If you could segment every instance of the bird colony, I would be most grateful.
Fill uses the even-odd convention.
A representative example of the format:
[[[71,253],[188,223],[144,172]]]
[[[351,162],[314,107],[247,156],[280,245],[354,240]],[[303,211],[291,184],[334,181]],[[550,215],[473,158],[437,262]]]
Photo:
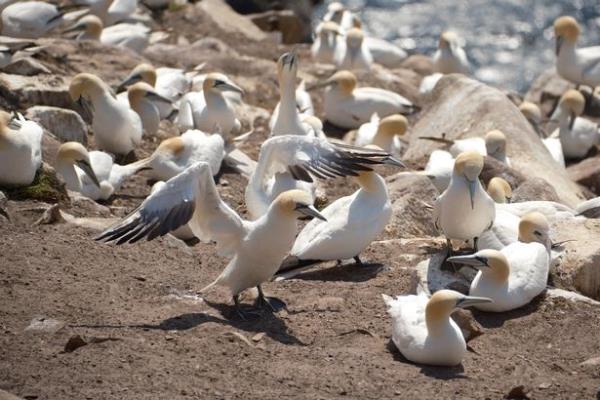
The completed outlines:
[[[204,300],[232,305],[227,319],[253,325],[286,308],[286,299],[265,295],[267,288],[286,283],[291,288],[306,271],[318,274],[318,266],[333,260],[351,275],[366,262],[387,264],[388,260],[364,252],[383,235],[392,218],[410,218],[394,206],[389,192],[390,176],[426,176],[437,193],[433,200],[417,199],[420,208],[443,241],[436,242],[444,259],[439,273],[469,279],[461,289],[420,285],[415,293],[383,293],[373,314],[388,312],[388,336],[406,361],[427,365],[456,366],[469,356],[464,332],[450,316],[457,308],[472,308],[481,313],[505,313],[526,306],[549,288],[549,275],[563,249],[552,231],[555,221],[586,220],[600,204],[594,199],[576,205],[570,196],[563,204],[536,197],[535,189],[527,199],[515,202],[516,174],[527,176],[535,169],[562,176],[565,166],[589,158],[600,141],[599,124],[586,117],[586,103],[594,100],[594,90],[600,83],[600,47],[580,48],[577,43],[583,33],[576,19],[563,15],[553,22],[557,73],[572,85],[560,95],[551,111],[534,102],[515,99],[510,112],[526,122],[536,146],[524,147],[522,141],[493,123],[454,136],[430,124],[416,136],[410,131],[429,115],[425,105],[445,96],[452,78],[473,82],[463,40],[454,32],[441,32],[436,54],[431,54],[430,71],[410,97],[370,77],[390,73],[409,57],[402,48],[364,32],[359,14],[334,2],[314,27],[313,44],[282,50],[262,78],[276,80],[279,101],[265,120],[254,121],[247,97],[259,89],[229,75],[225,63],[177,66],[165,55],[163,66],[143,59],[145,48],[165,39],[136,16],[143,4],[127,0],[78,0],[60,5],[39,1],[6,1],[1,4],[1,67],[41,53],[49,37],[125,48],[141,61],[112,85],[93,71],[76,71],[69,76],[63,107],[78,111],[91,133],[89,141],[64,140],[46,160],[42,144],[49,128],[24,117],[24,110],[8,108],[0,113],[0,186],[8,192],[35,184],[43,162],[51,164],[72,198],[86,198],[105,205],[126,194],[127,181],[140,174],[149,180],[145,195],[127,215],[96,232],[89,230],[88,240],[96,246],[135,246],[169,234],[189,243],[212,243],[221,258],[220,272],[205,278],[206,286],[195,289]],[[247,180],[242,208],[223,197],[220,176],[225,167]],[[328,189],[339,184],[353,185],[347,196],[332,198]],[[415,145],[425,148],[421,163],[409,157]],[[218,286],[226,288],[231,296],[224,299],[213,291]],[[139,150],[143,144],[152,148],[151,154],[141,158]],[[253,305],[242,295],[249,290],[254,293]],[[534,164],[541,156],[547,164]],[[257,129],[267,133],[257,139]]]

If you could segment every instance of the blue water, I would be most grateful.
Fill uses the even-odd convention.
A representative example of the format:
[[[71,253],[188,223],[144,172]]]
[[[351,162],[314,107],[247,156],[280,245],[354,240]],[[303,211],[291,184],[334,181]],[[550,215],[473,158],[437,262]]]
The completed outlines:
[[[552,24],[557,15],[570,15],[576,18],[582,26],[582,34],[579,41],[581,46],[600,45],[600,0],[561,0],[557,1],[537,0],[474,0],[468,1],[438,0],[413,1],[409,0],[342,0],[347,6],[357,9],[366,30],[376,36],[391,40],[412,53],[433,54],[437,45],[440,32],[444,30],[454,30],[464,39],[466,51],[473,66],[475,78],[503,89],[524,92],[541,72],[554,65],[554,44]],[[324,7],[317,10],[319,16],[324,12]]]

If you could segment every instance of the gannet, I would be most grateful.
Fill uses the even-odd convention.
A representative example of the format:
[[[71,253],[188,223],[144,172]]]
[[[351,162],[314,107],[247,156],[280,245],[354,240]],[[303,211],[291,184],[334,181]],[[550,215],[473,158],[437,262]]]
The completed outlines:
[[[66,142],[59,147],[56,159],[56,170],[64,179],[67,189],[74,191],[94,200],[107,200],[114,192],[118,190],[125,180],[145,167],[143,163],[137,162],[122,166],[115,163],[111,155],[101,151],[88,152],[83,145],[77,142]]]
[[[286,259],[278,273],[285,273],[303,266],[327,260],[344,260],[353,258],[357,263],[361,263],[359,255],[366,248],[380,235],[387,225],[392,214],[392,209],[385,181],[381,176],[372,171],[364,171],[354,178],[361,188],[350,196],[341,197],[321,211],[327,222],[313,219],[300,232],[290,253],[290,258]],[[399,165],[395,160],[390,159],[390,164]]]
[[[243,94],[243,90],[235,84],[225,75],[218,73],[209,73],[203,81],[203,93],[191,92],[183,96],[179,103],[179,113],[176,122],[182,132],[189,129],[199,129],[205,131],[209,131],[218,125],[224,134],[240,132],[241,124],[237,118],[233,107],[224,96],[224,92],[231,91]]]
[[[2,35],[12,37],[36,39],[42,37],[65,22],[64,15],[75,8],[72,4],[60,7],[43,1],[20,1],[10,5],[3,9],[0,18],[1,19]]]
[[[460,47],[459,39],[456,33],[447,31],[442,33],[440,37],[438,49],[433,57],[433,67],[434,71],[444,74],[459,73],[467,75],[470,71],[470,65],[465,52],[461,46]]]
[[[492,303],[475,305],[478,309],[486,311],[500,312],[512,310],[526,305],[546,288],[549,270],[550,258],[547,248],[536,240],[542,234],[533,227],[539,215],[533,215],[531,219],[527,216],[523,217],[519,225],[519,240],[506,246],[502,250],[484,249],[471,255],[449,257],[448,262],[469,265],[480,269],[471,284],[469,294],[473,296],[484,296],[492,299]]]
[[[246,221],[221,200],[216,188],[209,165],[200,161],[168,181],[165,185],[149,196],[138,209],[118,224],[100,235],[97,240],[114,241],[119,245],[126,242],[133,243],[143,238],[150,240],[163,235],[188,223],[195,236],[204,241],[216,241],[218,254],[232,258],[221,274],[209,285],[202,289],[202,293],[214,285],[221,285],[229,288],[239,315],[245,319],[245,313],[240,309],[239,294],[248,288],[257,287],[259,292],[259,301],[274,310],[275,305],[265,298],[260,285],[273,277],[283,259],[292,247],[297,229],[297,218],[303,216],[325,218],[314,208],[309,194],[298,190],[286,191],[278,196],[263,216],[254,221]]]
[[[382,89],[368,87],[356,88],[357,80],[352,72],[344,70],[337,72],[327,80],[315,86],[318,87],[327,87],[324,97],[324,108],[326,119],[337,126],[350,129],[357,128],[362,124],[369,121],[373,113],[377,113],[381,118],[395,113],[410,114],[416,110],[415,105],[407,99],[393,92]]]
[[[402,114],[393,114],[381,119],[375,112],[368,123],[362,124],[356,133],[354,140],[354,145],[362,147],[372,144],[377,146],[387,152],[397,156],[400,154],[402,144],[399,137],[406,133],[408,125],[408,120]]]
[[[134,150],[141,141],[142,137],[142,123],[136,112],[118,102],[111,90],[101,79],[94,75],[86,73],[80,73],[73,78],[69,87],[70,97],[82,107],[86,113],[91,114],[95,142],[99,149],[115,154],[124,155]]]
[[[388,68],[397,68],[409,55],[401,48],[383,39],[371,36],[366,36],[364,39],[364,43],[371,54],[374,62],[382,65]]]
[[[487,191],[488,195],[497,203],[510,203],[512,196],[512,189],[510,185],[507,181],[499,177],[495,177],[490,180],[488,184]]]
[[[176,229],[171,231],[170,234],[179,239],[186,241],[195,238],[195,236],[190,227],[189,224],[185,224]],[[151,193],[152,194],[165,186],[166,182],[162,181],[158,181],[152,186]]]
[[[494,201],[484,190],[479,180],[479,175],[483,169],[484,161],[482,156],[475,152],[466,152],[461,154],[456,158],[453,173],[448,188],[437,198],[434,204],[433,217],[436,226],[447,238],[450,253],[453,249],[450,240],[469,240],[474,239],[474,245],[477,249],[477,238],[486,230],[492,227],[495,216],[495,208]]]
[[[296,53],[290,52],[282,55],[279,59],[277,65],[280,97],[280,101],[277,105],[271,118],[272,124],[270,136],[285,135],[307,135],[307,127],[302,124],[301,119],[301,112],[297,107],[297,97],[296,81],[298,65]],[[310,105],[312,108],[312,101]]]
[[[101,19],[94,15],[87,15],[82,18],[72,26],[64,31],[64,33],[71,33],[80,32],[76,38],[79,40],[94,40],[110,46],[124,47],[140,53],[147,47],[149,43],[150,29],[142,24],[122,23],[110,26],[105,28]]]
[[[283,135],[270,138],[262,144],[256,168],[249,180],[245,195],[247,208],[251,218],[256,219],[263,215],[268,209],[272,201],[283,191],[300,187],[305,190],[305,184],[313,181],[311,174],[317,178],[324,179],[340,176],[357,176],[358,172],[371,169],[367,165],[389,163],[390,154],[379,150],[361,148],[338,144],[334,145],[325,139],[317,137],[290,135]],[[314,195],[313,186],[309,185],[309,193]]]
[[[338,39],[342,34],[339,25],[332,21],[327,21],[319,24],[316,30],[317,34],[314,42],[311,48],[311,55],[317,62],[332,64],[340,57],[338,54],[341,50],[338,44]]]
[[[6,111],[0,111],[0,186],[28,186],[33,182],[36,172],[40,167],[42,162],[41,145],[43,130],[36,122],[26,120],[21,116],[14,119]]]
[[[554,29],[556,40],[556,69],[560,76],[578,85],[586,85],[594,88],[600,85],[600,46],[581,48],[577,49],[576,44],[580,33],[580,29],[579,25],[575,19],[569,16],[563,16],[556,19],[554,23]]]
[[[345,46],[342,46],[343,50],[339,51],[339,57],[336,61],[337,66],[342,69],[354,71],[370,71],[373,62],[373,58],[369,50],[364,41],[364,35],[361,29],[353,28],[346,32],[345,41]],[[337,45],[341,46],[342,42]]]
[[[149,136],[156,136],[159,128],[160,120],[160,116],[159,111],[155,104],[160,102],[171,106],[171,101],[155,92],[151,86],[144,82],[138,82],[128,88],[128,101],[130,106],[139,116],[141,120],[144,132]]]
[[[547,135],[541,127],[542,119],[542,115],[541,111],[537,105],[530,102],[524,101],[519,105],[519,109],[540,137],[545,146],[554,160],[563,167],[565,167],[565,161],[561,143],[559,137],[547,137]]]
[[[318,137],[324,139],[328,139],[323,130],[323,125],[322,121],[318,118],[312,115],[301,115],[302,122],[305,127],[307,131],[307,136],[311,136]]]
[[[72,0],[76,4],[81,4],[89,7],[90,13],[100,18],[105,26],[109,26],[130,19],[136,11],[138,0]]]
[[[121,82],[117,88],[117,92],[124,92],[126,96],[126,90],[129,86],[141,81],[146,83],[153,87],[156,93],[165,98],[169,99],[173,103],[177,102],[186,93],[191,89],[192,80],[183,69],[163,67],[155,68],[150,64],[146,63],[141,63],[136,66],[125,79]],[[170,116],[174,109],[173,104],[168,105],[163,102],[156,102],[155,105],[159,111],[161,120]],[[121,98],[121,93],[116,96]]]
[[[460,364],[466,352],[466,343],[461,330],[458,326],[450,317],[451,313],[456,309],[492,302],[489,298],[466,296],[451,290],[441,290],[436,292],[429,298],[424,294],[399,296],[395,299],[384,294],[382,296],[392,320],[392,340],[398,349],[406,359],[417,363],[444,366],[452,366]]]
[[[339,2],[333,2],[328,4],[328,8],[326,13],[323,18],[323,21],[332,21],[337,23],[342,31],[344,32],[356,26],[356,18],[350,10],[345,7]]]
[[[209,134],[198,130],[188,130],[180,136],[173,137],[162,141],[152,155],[140,161],[145,167],[150,168],[149,174],[155,179],[165,181],[184,171],[186,169],[197,162],[201,161],[207,163],[215,174],[219,172],[223,160],[226,154],[226,143],[222,135],[218,133]]]
[[[494,130],[487,132],[484,138],[474,137],[456,140],[427,136],[422,136],[419,138],[443,143],[450,146],[449,151],[453,157],[457,157],[461,153],[469,151],[473,151],[483,156],[487,155],[496,159],[510,166],[510,162],[506,155],[506,136],[499,130]]]
[[[551,120],[559,121],[559,127],[552,135],[552,137],[559,137],[564,156],[568,159],[579,159],[585,157],[591,148],[600,142],[600,134],[598,126],[596,123],[581,117],[585,107],[585,100],[582,94],[576,90],[569,90],[563,94],[555,111],[551,117]]]
[[[563,205],[558,203],[539,201],[532,201],[532,202],[501,204],[496,204],[496,217],[491,228],[481,235],[478,242],[479,249],[493,249],[500,250],[506,246],[517,241],[519,236],[519,228],[522,218],[527,218],[530,223],[529,227],[535,227],[535,231],[540,234],[530,235],[527,237],[535,238],[550,251],[553,246],[550,236],[550,227],[548,223],[548,217],[558,221],[562,220],[571,219],[576,217],[576,212]]]

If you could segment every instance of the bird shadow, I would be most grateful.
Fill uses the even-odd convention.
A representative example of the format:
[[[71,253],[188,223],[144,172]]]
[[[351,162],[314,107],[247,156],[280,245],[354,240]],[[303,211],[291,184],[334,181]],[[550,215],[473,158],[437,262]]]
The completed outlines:
[[[361,264],[355,263],[336,265],[331,267],[312,270],[302,273],[293,277],[295,279],[310,281],[324,281],[326,282],[333,281],[356,282],[354,283],[365,282],[377,276],[380,272],[384,270],[384,265],[380,263],[365,263]]]
[[[471,309],[474,319],[485,328],[498,328],[503,326],[505,322],[515,319],[521,318],[536,312],[544,301],[545,297],[545,293],[544,293],[534,298],[530,303],[517,309],[504,312],[488,312],[482,311],[472,308]]]
[[[207,323],[216,323],[222,325],[230,326],[233,328],[253,334],[262,333],[274,340],[285,345],[293,345],[306,346],[307,344],[301,341],[296,337],[290,334],[284,321],[279,318],[276,314],[262,310],[255,318],[244,320],[238,316],[234,307],[226,304],[214,303],[204,300],[208,306],[218,311],[225,318],[220,318],[209,314],[200,312],[196,313],[186,313],[165,319],[157,324],[127,324],[121,325],[99,324],[86,324],[70,325],[70,327],[77,328],[104,329],[134,329],[168,331],[186,331],[203,325]],[[249,309],[250,305],[246,307],[242,307]]]
[[[443,366],[433,366],[412,362],[404,357],[397,348],[390,338],[386,346],[388,350],[392,355],[395,361],[419,367],[421,373],[429,377],[442,380],[461,379],[468,379],[464,374],[464,368],[461,364],[453,367]]]

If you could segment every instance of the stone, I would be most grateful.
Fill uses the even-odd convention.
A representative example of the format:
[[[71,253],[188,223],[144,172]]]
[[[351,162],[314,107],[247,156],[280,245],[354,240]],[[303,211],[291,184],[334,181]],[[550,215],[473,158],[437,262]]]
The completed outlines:
[[[534,177],[522,182],[517,188],[513,190],[512,202],[517,202],[534,201],[539,200],[544,201],[561,202],[556,191],[547,181],[541,178]]]
[[[433,63],[430,57],[424,55],[417,54],[409,56],[406,60],[403,61],[401,65],[403,68],[410,69],[418,73],[419,75],[424,76],[429,75],[433,73]]]
[[[595,367],[600,366],[600,357],[593,357],[579,364],[582,366],[590,367],[589,366]]]
[[[567,167],[567,172],[569,176],[573,181],[586,187],[596,194],[600,194],[600,155],[596,155],[596,156],[585,159],[575,164],[573,164]]]
[[[21,200],[28,199],[51,203],[68,203],[69,201],[64,183],[58,176],[55,170],[48,164],[44,162],[41,167],[37,172],[33,182],[29,186],[7,189],[6,188],[5,193],[10,200]]]
[[[8,220],[10,220],[10,216],[8,213],[7,209],[8,203],[8,199],[6,195],[1,191],[0,192],[0,216]],[[0,219],[1,222],[3,220],[1,219]]]
[[[403,159],[406,162],[424,165],[429,155],[434,149],[442,148],[443,144],[419,139],[420,136],[444,135],[448,139],[454,140],[470,137],[481,137],[494,128],[501,130],[507,137],[507,152],[513,168],[521,172],[524,176],[543,178],[553,186],[562,202],[572,207],[581,201],[583,196],[578,186],[570,180],[566,172],[554,161],[533,129],[518,109],[501,91],[459,74],[452,74],[442,77],[432,92],[423,98],[424,103],[420,118],[410,131],[408,148]]]
[[[535,80],[526,94],[524,100],[538,104],[544,115],[550,115],[564,92],[575,87],[575,85],[560,77],[554,68],[552,68],[545,71]]]
[[[70,141],[76,141],[87,147],[87,125],[79,114],[72,110],[62,108],[47,106],[35,106],[28,109],[26,117],[37,122],[46,129],[51,132],[63,142]]]
[[[546,295],[550,298],[562,298],[574,302],[581,302],[596,306],[600,305],[600,302],[580,294],[576,292],[557,288],[550,288],[546,290]]]
[[[256,41],[260,41],[267,38],[266,34],[262,31],[248,19],[235,12],[224,0],[204,0],[195,5],[202,10],[213,20],[216,25],[226,33],[235,34],[241,34],[247,38]]]
[[[484,167],[480,176],[481,181],[487,186],[490,180],[495,177],[499,177],[505,179],[510,185],[512,189],[516,188],[525,181],[525,177],[520,172],[493,158],[485,156]]]
[[[392,204],[393,213],[382,239],[387,239],[430,236],[438,236],[437,230],[435,229],[431,211],[427,205],[433,205],[434,200],[439,194],[436,188],[426,176],[408,172],[402,172],[387,178],[388,190],[390,200]]]
[[[0,390],[0,400],[23,400],[23,398],[16,396],[8,392],[1,389]]]
[[[470,310],[462,309],[456,309],[451,315],[452,319],[454,320],[461,330],[466,341],[468,342],[482,335],[484,331],[482,327],[473,316]]]
[[[74,351],[81,347],[86,346],[88,343],[79,335],[74,335],[70,337],[65,345],[64,350],[65,352],[69,353]]]
[[[29,325],[25,329],[25,331],[30,332],[36,332],[55,333],[62,329],[66,324],[62,321],[56,319],[43,317],[36,317],[30,321]]]
[[[293,10],[272,10],[261,13],[249,15],[250,20],[262,30],[266,32],[281,32],[281,43],[286,44],[291,44],[303,42],[306,38],[310,38],[310,25],[303,24],[303,22]]]
[[[35,76],[39,74],[50,74],[51,72],[48,68],[38,61],[30,57],[24,57],[26,58],[21,58],[14,61],[2,69],[4,72],[10,74],[31,76]]]

